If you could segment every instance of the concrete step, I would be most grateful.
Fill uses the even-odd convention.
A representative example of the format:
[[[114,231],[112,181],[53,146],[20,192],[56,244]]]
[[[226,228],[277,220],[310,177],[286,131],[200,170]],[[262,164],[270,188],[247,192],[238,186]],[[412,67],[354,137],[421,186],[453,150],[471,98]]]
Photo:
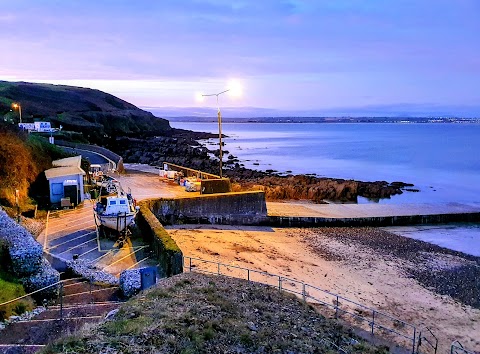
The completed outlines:
[[[105,316],[88,316],[86,317],[80,317],[66,318],[62,320],[54,319],[50,319],[34,321],[28,321],[12,323],[5,329],[0,332],[0,344],[4,344],[41,345],[45,345],[55,340],[63,335],[70,334],[82,328],[83,325],[87,323],[99,323]]]
[[[108,312],[121,306],[121,302],[103,302],[101,303],[67,305],[63,307],[63,317],[66,318],[80,317],[97,316],[105,316]],[[54,306],[34,317],[31,322],[42,320],[53,319],[60,319],[60,306]]]
[[[120,292],[118,287],[103,288],[97,289],[92,289],[92,292],[88,287],[84,290],[86,291],[65,295],[63,298],[63,305],[76,304],[86,304],[94,302],[121,301]]]
[[[71,282],[67,284],[64,283],[63,287],[64,295],[71,295],[73,294],[89,292],[91,290],[96,290],[112,288],[113,286],[104,285],[100,284],[92,283],[91,285],[88,280],[82,279],[80,279],[75,282]]]

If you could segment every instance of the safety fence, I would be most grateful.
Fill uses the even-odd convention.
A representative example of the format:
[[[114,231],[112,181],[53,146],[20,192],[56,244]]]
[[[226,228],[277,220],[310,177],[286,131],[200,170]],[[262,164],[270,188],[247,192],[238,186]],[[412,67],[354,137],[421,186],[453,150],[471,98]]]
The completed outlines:
[[[42,301],[36,301],[41,303],[45,307],[53,305],[59,305],[59,312],[60,318],[63,318],[63,293],[64,281],[60,281],[47,286],[32,292],[8,301],[4,302],[0,304],[0,310],[4,308],[9,305],[20,304],[22,300],[32,299],[36,298],[37,299],[46,298]],[[16,312],[21,321],[25,314]],[[51,296],[56,293],[58,296]],[[24,306],[16,306],[22,308]],[[43,294],[48,294],[46,296]],[[27,320],[29,318],[24,318]]]
[[[173,171],[182,172],[185,177],[196,177],[201,180],[208,179],[220,179],[220,176],[213,174],[208,173],[198,170],[197,170],[182,166],[167,162],[163,162],[162,167],[165,170],[169,170]]]
[[[276,287],[281,290],[295,294],[318,308],[332,311],[335,318],[348,321],[356,327],[368,331],[372,335],[379,335],[393,341],[397,344],[408,349],[412,353],[419,353],[421,348],[423,353],[437,353],[438,341],[430,330],[420,331],[417,327],[402,320],[369,307],[337,294],[297,280],[265,272],[192,257],[184,256],[183,261],[184,271],[221,275],[243,279]],[[427,334],[432,334],[427,339]]]
[[[476,354],[479,352],[475,352],[465,348],[463,346],[459,341],[455,341],[451,344],[451,348],[450,353],[453,354]]]
[[[80,295],[84,301],[89,295],[90,304],[94,304],[94,294],[105,289],[95,289],[95,280],[92,278],[73,278],[71,279],[61,280],[55,283],[11,300],[1,303],[0,304],[0,311],[9,305],[19,304],[22,300],[33,299],[38,306],[43,307],[42,311],[48,310],[53,308],[58,311],[58,315],[57,319],[64,320],[65,299],[71,296],[75,296]],[[32,311],[34,312],[17,313],[13,320],[18,322],[25,321],[29,321],[31,317],[39,313]],[[66,294],[66,289],[70,286],[77,286],[83,284],[88,286],[87,290],[80,293],[71,294],[71,295]],[[65,284],[73,279],[80,282],[69,284]]]

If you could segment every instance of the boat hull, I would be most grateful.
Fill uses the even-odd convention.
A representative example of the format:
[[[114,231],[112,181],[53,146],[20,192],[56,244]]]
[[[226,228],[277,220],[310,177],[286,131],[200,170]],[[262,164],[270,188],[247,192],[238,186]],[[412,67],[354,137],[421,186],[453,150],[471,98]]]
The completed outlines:
[[[134,222],[135,214],[125,214],[113,215],[95,214],[99,224],[107,228],[120,232],[124,231],[126,228]]]

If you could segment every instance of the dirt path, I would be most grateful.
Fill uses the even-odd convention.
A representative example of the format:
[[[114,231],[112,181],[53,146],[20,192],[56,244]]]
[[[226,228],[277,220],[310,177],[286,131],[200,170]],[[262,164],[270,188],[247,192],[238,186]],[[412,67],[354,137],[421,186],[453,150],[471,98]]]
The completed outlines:
[[[469,349],[480,350],[480,310],[463,304],[447,295],[441,295],[436,292],[434,287],[426,287],[415,278],[413,270],[422,271],[428,270],[433,277],[437,270],[443,271],[462,266],[472,266],[472,260],[450,252],[443,253],[440,248],[426,249],[406,241],[404,245],[402,239],[391,240],[390,233],[376,229],[339,229],[335,228],[321,229],[276,229],[261,227],[237,227],[202,225],[169,227],[169,232],[186,255],[259,270],[281,275],[311,284],[390,314],[418,326],[425,325],[432,329],[440,341],[440,352],[448,352],[452,341],[456,339]],[[409,247],[425,257],[416,256],[413,262]],[[376,246],[384,238],[384,248]],[[393,244],[398,245],[391,250],[387,249]]]

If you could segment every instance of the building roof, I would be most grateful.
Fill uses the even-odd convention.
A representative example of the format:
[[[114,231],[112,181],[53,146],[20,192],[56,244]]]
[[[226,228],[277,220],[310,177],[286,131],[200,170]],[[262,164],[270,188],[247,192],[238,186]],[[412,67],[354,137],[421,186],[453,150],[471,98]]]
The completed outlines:
[[[47,180],[49,180],[53,178],[66,176],[77,175],[85,175],[85,173],[80,167],[72,166],[68,166],[66,167],[57,167],[46,170],[45,173]]]
[[[81,155],[77,155],[79,156],[70,157],[52,161],[53,166],[58,167],[76,167],[80,168],[81,164]]]

